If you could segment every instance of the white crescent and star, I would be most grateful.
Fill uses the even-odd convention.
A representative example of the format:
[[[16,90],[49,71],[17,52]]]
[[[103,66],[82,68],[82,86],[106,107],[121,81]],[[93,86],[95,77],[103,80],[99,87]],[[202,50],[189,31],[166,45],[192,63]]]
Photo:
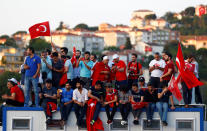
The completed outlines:
[[[41,25],[38,27],[43,27],[45,29],[41,31],[40,30],[39,28],[37,28],[36,31],[45,32],[47,31],[47,27],[45,25]]]

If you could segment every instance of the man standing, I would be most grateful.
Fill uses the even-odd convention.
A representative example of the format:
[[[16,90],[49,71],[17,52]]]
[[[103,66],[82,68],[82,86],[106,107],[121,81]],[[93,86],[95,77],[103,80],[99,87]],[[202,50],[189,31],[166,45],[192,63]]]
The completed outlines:
[[[34,48],[30,47],[27,50],[28,57],[27,57],[25,61],[24,68],[26,70],[25,75],[25,84],[26,88],[25,101],[24,106],[27,107],[30,99],[30,84],[31,82],[34,89],[35,97],[35,106],[38,107],[39,107],[39,99],[38,82],[38,78],[40,70],[41,65],[41,61],[40,57],[34,54],[35,53]]]
[[[133,53],[131,59],[132,57],[132,61],[128,63],[128,74],[129,72],[128,79],[128,87],[131,89],[133,83],[138,83],[138,80],[139,76],[143,75],[142,66],[138,61],[137,63],[137,55]]]
[[[149,66],[149,71],[151,74],[150,82],[154,88],[159,88],[160,86],[160,78],[162,75],[166,64],[164,60],[160,59],[159,53],[155,53],[154,58],[150,63]]]
[[[170,80],[172,75],[173,75],[174,71],[174,64],[172,60],[172,55],[168,53],[165,54],[163,59],[165,60],[166,64],[166,66],[165,66],[163,75],[160,77],[161,87],[162,88],[168,87],[168,84]]]
[[[194,88],[195,90],[195,100],[197,104],[202,104],[202,97],[200,91],[200,87],[198,86]],[[195,67],[195,72],[194,70],[195,76],[199,79],[197,80],[201,80],[199,78],[198,71],[199,73],[199,67],[198,63],[195,58],[194,56],[193,59],[192,63]]]
[[[76,85],[76,89],[73,92],[73,99],[74,103],[75,113],[77,120],[77,124],[78,126],[82,126],[83,122],[82,123],[83,119],[84,115],[85,117],[87,106],[88,96],[88,92],[84,87],[83,89],[83,85],[82,81],[78,80],[80,81],[77,81]]]
[[[40,70],[42,75],[43,83],[45,83],[45,80],[48,79],[52,79],[52,71],[47,67],[46,62],[51,66],[52,66],[52,61],[50,57],[48,55],[47,57],[47,52],[45,51],[44,50],[41,54],[41,70]]]
[[[80,71],[81,67],[80,66],[76,67],[77,62],[79,59],[81,55],[81,51],[80,50],[76,50],[76,60],[77,61],[73,62],[73,87],[76,87],[76,83],[80,78]]]
[[[73,66],[71,62],[71,59],[67,59],[69,60],[66,60],[65,65],[64,64],[65,70],[64,70],[66,74],[67,72],[67,78],[68,82],[72,82],[73,78]]]
[[[79,58],[78,63],[77,61],[76,67],[81,67],[80,74],[80,80],[82,80],[85,84],[84,88],[89,89],[91,84],[91,70],[93,66],[93,62],[91,61],[90,60],[90,52],[85,52],[84,57],[85,58]]]
[[[127,85],[127,81],[126,70],[126,65],[124,61],[120,60],[119,61],[119,56],[116,54],[113,55],[114,67],[113,65],[112,70],[116,71],[115,72],[116,85],[117,85],[116,89],[119,89],[121,85]]]

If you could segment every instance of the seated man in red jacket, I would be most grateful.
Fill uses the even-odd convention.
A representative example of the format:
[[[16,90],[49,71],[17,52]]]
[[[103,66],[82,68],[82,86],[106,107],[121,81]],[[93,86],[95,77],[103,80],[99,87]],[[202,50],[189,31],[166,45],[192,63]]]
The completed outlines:
[[[24,105],[24,94],[21,88],[19,88],[17,84],[17,80],[14,78],[10,78],[12,79],[8,79],[7,86],[10,91],[11,95],[7,95],[7,94],[2,95],[2,98],[5,102],[4,103],[0,108],[0,122],[2,122],[2,111],[3,105],[10,105],[12,106],[19,107],[23,107]]]

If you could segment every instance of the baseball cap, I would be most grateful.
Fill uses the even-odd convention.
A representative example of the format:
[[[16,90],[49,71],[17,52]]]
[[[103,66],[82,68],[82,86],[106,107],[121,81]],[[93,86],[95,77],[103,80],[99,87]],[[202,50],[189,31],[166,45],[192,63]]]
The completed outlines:
[[[12,82],[16,84],[18,83],[16,79],[14,78],[8,79],[9,82]]]
[[[141,82],[145,82],[145,78],[143,77],[139,77],[139,80],[137,81]]]
[[[106,60],[110,58],[107,56],[105,56],[104,55],[103,60]]]
[[[120,57],[116,54],[114,54],[112,58],[115,59],[119,58]]]

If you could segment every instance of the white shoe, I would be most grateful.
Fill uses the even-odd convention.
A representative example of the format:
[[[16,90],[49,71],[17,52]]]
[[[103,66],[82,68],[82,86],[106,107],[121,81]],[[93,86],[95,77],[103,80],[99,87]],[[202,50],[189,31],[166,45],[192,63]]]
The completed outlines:
[[[126,121],[122,120],[121,123],[121,125],[124,125],[124,122]]]

